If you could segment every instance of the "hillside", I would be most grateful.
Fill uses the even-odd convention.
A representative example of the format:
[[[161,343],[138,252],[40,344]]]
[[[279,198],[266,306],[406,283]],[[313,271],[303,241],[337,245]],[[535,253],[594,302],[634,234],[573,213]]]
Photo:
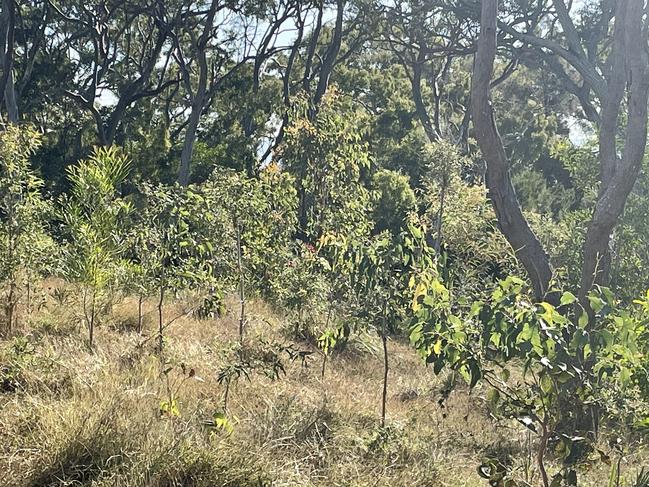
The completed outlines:
[[[177,302],[166,311],[171,319],[181,316],[168,327],[163,359],[155,350],[154,302],[145,303],[145,329],[142,335],[136,334],[137,300],[128,299],[116,306],[97,332],[95,352],[89,352],[75,318],[76,298],[53,286],[45,294],[45,299],[31,326],[3,345],[0,357],[2,391],[0,398],[0,485],[9,487],[82,486],[450,486],[455,487],[488,485],[477,473],[477,466],[488,457],[511,465],[519,478],[525,478],[525,465],[531,462],[530,438],[519,426],[491,418],[481,386],[469,393],[468,388],[447,375],[437,379],[408,345],[390,339],[390,371],[386,429],[379,428],[379,406],[382,378],[382,362],[379,338],[365,334],[355,336],[344,350],[333,357],[322,380],[320,353],[305,341],[292,342],[290,324],[263,302],[252,303],[244,347],[252,357],[272,353],[274,343],[294,343],[295,350],[312,352],[305,362],[279,354],[286,371],[273,381],[258,370],[232,383],[227,406],[231,424],[221,428],[214,426],[214,412],[222,411],[224,386],[217,381],[217,373],[236,358],[238,320],[232,313],[235,301],[223,318],[199,320],[184,314],[190,308],[187,302]],[[583,485],[608,486],[609,470],[604,462],[594,462],[592,469],[584,470]],[[623,478],[631,479],[647,456],[647,450],[637,449],[624,458]],[[177,404],[177,415],[161,412],[170,391]],[[606,444],[602,434],[602,450],[611,450]]]

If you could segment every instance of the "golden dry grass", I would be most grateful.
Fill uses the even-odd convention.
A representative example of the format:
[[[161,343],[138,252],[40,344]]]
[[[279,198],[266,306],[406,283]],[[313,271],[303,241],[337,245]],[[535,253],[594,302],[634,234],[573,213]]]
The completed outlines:
[[[220,319],[199,320],[183,315],[186,308],[181,301],[167,307],[167,317],[181,316],[167,330],[165,361],[175,367],[166,375],[177,392],[179,417],[161,416],[160,405],[168,396],[163,367],[154,349],[154,339],[141,343],[155,334],[154,302],[146,303],[145,338],[133,332],[137,302],[129,298],[113,308],[110,318],[98,329],[94,353],[84,346],[85,333],[78,324],[77,305],[72,296],[57,301],[51,297],[22,332],[33,352],[23,353],[16,390],[0,393],[0,486],[59,486],[369,486],[486,486],[475,470],[484,456],[497,456],[509,461],[521,476],[526,455],[527,435],[516,425],[495,422],[488,413],[482,391],[456,386],[442,407],[439,403],[445,380],[434,377],[408,346],[391,340],[388,428],[378,429],[382,373],[379,341],[370,335],[357,337],[347,350],[330,361],[324,381],[320,377],[320,359],[313,348],[309,367],[286,360],[286,375],[274,381],[258,373],[237,382],[230,391],[229,412],[234,431],[216,431],[210,425],[214,412],[221,409],[224,389],[217,381],[217,372],[233,355],[230,351],[237,340],[237,318],[230,314]],[[284,319],[263,303],[252,302],[246,346],[256,348],[261,339],[286,342]],[[607,486],[607,466],[601,464],[582,474],[580,485]],[[623,466],[629,478],[647,457],[640,451],[631,453]],[[0,365],[17,361],[11,340],[0,345]],[[184,381],[180,364],[197,375]],[[533,476],[530,485],[539,485],[538,476]]]

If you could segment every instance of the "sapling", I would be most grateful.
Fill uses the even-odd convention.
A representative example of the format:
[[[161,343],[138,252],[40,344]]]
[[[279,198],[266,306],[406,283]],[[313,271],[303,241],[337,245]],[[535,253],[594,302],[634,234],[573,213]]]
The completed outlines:
[[[411,340],[426,361],[432,364],[435,373],[440,373],[446,366],[459,371],[472,388],[481,380],[490,387],[487,398],[492,414],[504,418],[514,419],[537,436],[535,461],[543,486],[577,485],[577,464],[582,456],[597,446],[597,427],[600,409],[592,406],[601,403],[605,391],[615,387],[633,387],[633,373],[644,360],[638,346],[646,327],[646,315],[636,309],[621,309],[609,290],[602,288],[589,293],[589,299],[598,321],[598,328],[588,331],[589,316],[571,292],[560,294],[558,307],[546,302],[535,303],[522,280],[512,277],[500,281],[487,300],[474,303],[467,309],[452,302],[449,290],[435,277],[423,276],[416,285],[413,302],[415,318],[411,331]],[[547,458],[550,448],[562,462],[563,468],[553,474],[548,471]],[[636,301],[643,309],[649,309],[646,298]],[[515,367],[521,368],[516,375],[509,370]]]
[[[223,273],[230,276],[230,285],[236,288],[239,299],[239,341],[243,341],[247,320],[246,310],[247,288],[267,290],[288,260],[288,250],[295,219],[294,212],[296,201],[292,178],[279,170],[276,166],[272,165],[261,173],[259,178],[249,178],[244,174],[231,171],[218,170],[214,172],[204,188],[212,212],[216,215],[218,226],[212,234],[219,237],[214,241],[225,257],[219,264],[224,267]]]
[[[381,427],[385,428],[387,404],[389,367],[389,356],[388,341],[389,335],[401,324],[405,322],[408,315],[412,292],[410,284],[418,273],[434,264],[425,239],[425,231],[414,216],[404,223],[404,229],[396,236],[385,232],[364,241],[357,241],[331,235],[324,238],[322,248],[331,262],[351,262],[350,282],[356,299],[356,318],[375,329],[381,340],[383,355],[383,373],[381,403]]]
[[[5,313],[4,322],[0,329],[0,334],[7,334],[17,323],[17,307],[23,292],[27,293],[27,315],[31,314],[32,278],[47,267],[48,261],[47,257],[52,255],[53,242],[46,231],[46,222],[52,206],[42,195],[43,181],[35,175],[30,166],[29,158],[41,144],[40,134],[29,126],[18,126],[8,125],[0,133],[0,286],[6,289],[4,309]]]
[[[171,186],[143,184],[140,189],[145,201],[131,232],[132,252],[133,265],[138,269],[142,294],[155,294],[157,302],[158,339],[158,350],[162,352],[164,345],[164,329],[174,320],[167,320],[164,311],[165,301],[169,293],[176,294],[190,286],[209,287],[214,285],[213,265],[216,254],[211,241],[214,226],[212,222],[214,215],[208,207],[207,200],[196,188],[190,187]]]
[[[119,267],[124,264],[122,258],[126,248],[123,227],[123,223],[131,212],[131,205],[120,196],[119,188],[129,172],[130,163],[127,157],[116,147],[95,148],[89,158],[68,169],[68,178],[72,187],[69,195],[63,197],[61,203],[61,213],[68,239],[65,249],[65,258],[64,273],[67,278],[78,285],[81,291],[84,320],[88,331],[88,345],[92,349],[94,340],[94,332],[102,300],[117,278]]]

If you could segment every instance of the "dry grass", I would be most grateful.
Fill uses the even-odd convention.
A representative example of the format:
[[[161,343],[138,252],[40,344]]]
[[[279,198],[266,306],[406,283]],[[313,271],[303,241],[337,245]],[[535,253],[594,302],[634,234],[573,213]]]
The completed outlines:
[[[179,417],[161,416],[160,405],[168,397],[167,382],[153,342],[134,333],[136,302],[128,299],[112,310],[111,319],[98,329],[94,353],[84,346],[85,332],[79,328],[72,297],[48,301],[34,317],[34,323],[23,331],[22,350],[17,352],[14,340],[0,344],[0,364],[14,368],[13,390],[0,393],[0,486],[198,486],[487,486],[475,469],[484,456],[496,456],[513,465],[521,475],[526,455],[527,435],[514,425],[498,424],[488,414],[481,391],[456,386],[442,406],[439,402],[445,379],[436,379],[405,344],[390,342],[391,361],[388,429],[377,428],[382,371],[378,340],[370,336],[359,337],[351,350],[331,360],[324,382],[320,377],[320,358],[314,353],[308,368],[299,361],[286,362],[286,375],[273,381],[258,373],[237,382],[230,391],[229,414],[234,428],[231,434],[210,427],[214,412],[221,408],[224,389],[217,381],[217,371],[233,356],[238,324],[235,316],[199,321],[185,315],[169,326],[164,358],[173,368],[166,376],[177,393]],[[252,303],[248,343],[250,348],[260,347],[260,339],[287,342],[282,319],[263,303]],[[583,472],[581,485],[607,486],[606,465]],[[631,476],[643,459],[642,450],[630,456],[624,472]],[[146,303],[146,333],[154,334],[154,303]],[[167,307],[167,317],[182,316],[185,310],[181,302]],[[197,375],[185,380],[180,364]],[[530,483],[539,485],[537,476]]]

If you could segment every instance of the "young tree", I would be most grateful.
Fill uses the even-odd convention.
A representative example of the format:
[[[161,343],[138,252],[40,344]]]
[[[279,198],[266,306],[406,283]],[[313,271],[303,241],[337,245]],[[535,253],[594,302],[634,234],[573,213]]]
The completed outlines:
[[[315,242],[323,235],[329,232],[341,233],[360,238],[370,232],[371,226],[367,217],[369,202],[369,193],[363,183],[364,173],[370,168],[371,162],[366,144],[362,142],[353,109],[346,98],[334,90],[330,90],[323,96],[317,113],[311,118],[308,100],[304,98],[294,104],[290,125],[286,130],[283,144],[279,153],[279,161],[296,179],[299,202],[298,212],[299,234],[304,241]]]
[[[596,409],[606,412],[606,403],[601,399],[612,390],[624,396],[637,388],[633,375],[643,372],[643,348],[647,303],[646,299],[637,300],[638,306],[626,308],[619,304],[607,288],[599,288],[590,292],[588,298],[600,324],[596,330],[587,331],[589,316],[571,292],[561,294],[556,307],[546,302],[534,302],[527,294],[524,281],[513,276],[499,282],[485,300],[472,303],[470,307],[454,302],[451,294],[435,274],[419,274],[412,303],[414,315],[410,338],[421,355],[438,375],[446,366],[458,371],[472,388],[483,381],[491,388],[486,398],[492,413],[504,418],[512,418],[537,435],[536,464],[544,487],[555,485],[577,485],[576,465],[585,453],[592,451],[597,443],[598,425]],[[553,475],[547,470],[547,457],[551,442],[555,443],[554,452],[562,461],[562,469]],[[504,480],[506,472],[492,472],[488,470],[482,475],[490,480]]]
[[[128,174],[130,164],[128,158],[117,148],[113,146],[95,149],[90,157],[69,168],[68,177],[72,187],[69,195],[62,198],[61,207],[64,230],[68,238],[64,251],[64,276],[79,286],[82,296],[84,319],[88,332],[88,346],[93,348],[94,332],[102,303],[110,286],[115,283],[126,246],[125,234],[123,225],[131,210],[131,205],[120,196],[119,186]]]
[[[51,253],[53,243],[47,232],[47,219],[52,207],[42,194],[43,181],[35,175],[30,166],[30,157],[40,145],[40,134],[29,126],[19,127],[9,124],[0,134],[0,284],[5,292],[4,318],[0,332],[7,335],[17,323],[17,307],[24,290],[28,293],[28,301],[33,274],[42,271],[46,255]],[[27,302],[28,314],[32,306]]]
[[[140,189],[144,200],[143,205],[131,230],[132,252],[131,257],[138,271],[143,293],[157,295],[158,329],[158,350],[162,352],[164,345],[164,329],[173,321],[165,319],[164,310],[165,300],[170,292],[176,294],[192,286],[201,287],[210,287],[214,280],[214,270],[218,247],[213,244],[213,236],[222,229],[216,223],[220,214],[208,205],[209,200],[196,188],[183,188],[179,186],[172,186],[143,184]]]
[[[350,279],[353,297],[350,303],[355,317],[375,330],[381,339],[383,354],[383,374],[381,402],[381,427],[385,427],[387,402],[389,367],[388,341],[390,334],[396,333],[401,325],[406,323],[409,315],[413,284],[417,275],[430,268],[434,263],[431,252],[426,242],[426,231],[419,223],[416,217],[411,217],[405,222],[397,235],[383,232],[373,237],[361,240],[330,234],[323,237],[321,247],[327,259],[338,267],[347,263],[346,267],[351,268]]]
[[[296,195],[293,177],[273,164],[263,170],[259,178],[249,178],[243,172],[215,171],[206,185],[206,192],[211,202],[210,206],[220,213],[225,220],[219,230],[219,250],[224,257],[223,262],[230,267],[222,270],[224,273],[236,277],[235,281],[240,303],[239,324],[239,336],[242,341],[246,323],[246,289],[256,289],[269,296],[278,285],[282,285],[280,277],[290,257],[292,234],[295,228]]]

